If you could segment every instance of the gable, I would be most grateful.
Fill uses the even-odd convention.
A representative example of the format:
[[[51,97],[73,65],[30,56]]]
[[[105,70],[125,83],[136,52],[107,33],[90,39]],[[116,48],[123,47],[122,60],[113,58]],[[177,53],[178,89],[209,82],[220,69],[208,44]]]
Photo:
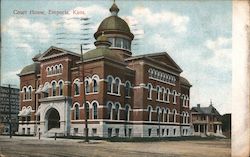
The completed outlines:
[[[76,56],[80,56],[80,54],[79,54],[65,50],[61,48],[57,48],[57,47],[52,46],[42,54],[40,55],[39,60],[43,60],[55,57],[60,56],[67,54],[68,54]]]
[[[156,61],[156,62],[160,62],[162,64],[172,67],[177,70],[182,72],[182,70],[170,56],[165,52],[161,53],[151,54],[146,57],[148,57]]]

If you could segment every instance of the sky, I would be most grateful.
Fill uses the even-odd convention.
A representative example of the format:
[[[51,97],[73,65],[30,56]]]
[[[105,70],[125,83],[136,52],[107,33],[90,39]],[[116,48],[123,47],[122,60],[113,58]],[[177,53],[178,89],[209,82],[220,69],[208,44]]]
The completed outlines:
[[[118,15],[128,23],[132,32],[135,36],[132,46],[132,51],[133,55],[137,55],[149,53],[167,52],[183,70],[181,75],[188,79],[192,86],[190,93],[190,102],[191,106],[195,106],[200,103],[202,107],[208,106],[211,100],[218,111],[222,114],[231,112],[231,99],[232,91],[231,87],[232,77],[232,2],[225,0],[188,1],[184,0],[171,1],[163,0],[150,1],[142,0],[131,1],[127,0],[115,0],[120,10]],[[23,67],[32,63],[32,57],[37,54],[45,52],[52,45],[70,50],[80,54],[80,43],[84,43],[86,49],[92,49],[96,47],[93,44],[95,40],[93,36],[102,20],[110,15],[109,9],[113,2],[112,0],[98,0],[94,1],[84,0],[12,0],[2,0],[1,9],[1,35],[2,39],[1,52],[2,56],[1,63],[1,76],[2,84],[14,84],[19,88],[19,77],[16,75],[21,71]]]

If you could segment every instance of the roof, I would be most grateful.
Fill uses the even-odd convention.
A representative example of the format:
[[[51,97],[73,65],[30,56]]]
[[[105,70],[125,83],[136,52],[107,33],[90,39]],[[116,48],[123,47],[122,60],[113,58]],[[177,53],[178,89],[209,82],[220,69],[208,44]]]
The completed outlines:
[[[37,73],[41,72],[40,71],[40,64],[37,62],[34,63],[24,67],[20,73],[19,76],[30,74]]]
[[[180,84],[185,85],[191,87],[192,86],[189,81],[185,78],[181,76],[180,77]]]
[[[215,115],[220,116],[220,114],[213,105],[209,105],[208,107],[192,107],[191,111],[192,110],[193,110],[200,114],[202,114]]]
[[[123,34],[127,35],[131,38],[132,38],[133,40],[134,36],[131,32],[129,27],[126,21],[119,17],[117,14],[119,11],[119,9],[115,3],[111,6],[110,11],[111,13],[112,15],[104,19],[100,24],[97,31],[94,35],[94,36],[97,40],[97,37],[101,35],[102,31],[103,32],[106,34],[108,34],[109,31],[112,35],[114,33],[117,34]],[[111,12],[115,12],[115,14],[114,14]]]
[[[123,59],[121,55],[117,53],[113,53],[112,50],[108,49],[110,48],[104,47],[97,47],[96,49],[92,50],[89,51],[83,54],[83,59],[86,60],[94,59],[102,57],[105,58],[111,59],[117,61],[123,62]]]
[[[126,59],[126,61],[134,60],[136,59],[147,58],[157,62],[158,63],[164,64],[164,65],[176,70],[180,73],[181,71],[182,73],[182,70],[176,62],[171,58],[167,52],[159,52],[157,53],[152,53],[140,55],[133,56]]]

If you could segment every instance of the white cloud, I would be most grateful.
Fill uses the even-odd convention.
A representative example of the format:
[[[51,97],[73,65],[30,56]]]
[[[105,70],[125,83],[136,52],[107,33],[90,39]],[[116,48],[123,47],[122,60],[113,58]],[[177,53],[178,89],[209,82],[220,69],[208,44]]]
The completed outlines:
[[[22,69],[17,69],[19,70],[14,70],[6,72],[7,73],[1,73],[3,74],[2,77],[2,84],[13,84],[17,86],[18,88],[19,86],[19,77],[16,75],[20,73]]]
[[[231,41],[232,43],[231,38],[219,37],[217,39],[213,40],[207,40],[204,44],[207,49],[212,53],[212,57],[208,58],[205,63],[206,64],[210,65],[217,68],[222,68],[231,69],[231,58],[232,54]]]
[[[34,49],[27,43],[16,43],[16,45],[18,49],[22,49],[23,51],[21,52],[26,52],[27,56],[32,55],[32,54],[34,51]]]
[[[48,28],[44,23],[40,22],[31,22],[29,19],[25,18],[21,18],[11,17],[9,19],[4,27],[6,32],[10,34],[11,36],[15,41],[20,40],[24,41],[25,40],[33,40],[35,37],[38,41],[39,42],[43,42],[43,43],[48,41],[50,37],[50,34]]]
[[[141,7],[136,7],[132,12],[133,17],[139,21],[140,21],[147,24],[151,26],[156,26],[163,23],[166,25],[173,27],[174,31],[178,33],[185,32],[186,32],[187,28],[186,28],[189,21],[189,17],[187,16],[183,16],[173,12],[167,11],[156,12],[152,12],[149,8]]]

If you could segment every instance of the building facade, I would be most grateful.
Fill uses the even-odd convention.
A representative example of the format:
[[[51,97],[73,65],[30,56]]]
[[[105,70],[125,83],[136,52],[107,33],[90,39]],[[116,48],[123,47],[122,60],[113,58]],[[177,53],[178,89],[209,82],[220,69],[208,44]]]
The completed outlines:
[[[94,35],[96,40],[95,44],[96,48],[87,52],[82,55],[66,50],[52,46],[46,52],[36,55],[33,59],[34,63],[23,68],[20,74],[20,105],[21,109],[19,114],[20,118],[19,134],[37,134],[39,131],[43,136],[59,135],[73,135],[80,136],[84,135],[85,123],[85,116],[88,120],[89,136],[112,137],[110,136],[131,137],[184,136],[191,135],[190,124],[189,93],[191,85],[186,79],[180,76],[182,70],[166,52],[148,54],[136,56],[131,53],[131,46],[134,36],[130,31],[128,24],[118,16],[119,9],[115,2],[110,9],[111,15],[103,20],[100,24],[97,31]],[[86,98],[86,104],[84,104],[84,98]]]
[[[18,131],[18,122],[19,104],[19,89],[15,88],[11,88],[7,87],[0,86],[0,124],[2,124],[3,128],[2,127],[2,132],[0,132],[0,134],[9,134],[10,130],[10,119],[11,119],[12,127],[12,133]],[[10,108],[10,104],[11,106],[11,111]],[[9,100],[10,97],[10,102]],[[10,117],[11,114],[11,118]]]
[[[207,107],[200,107],[200,104],[198,104],[197,107],[193,107],[191,110],[192,123],[193,127],[193,135],[198,136],[219,136],[224,137],[223,133],[222,132],[222,122],[220,121],[221,117],[220,113],[216,110],[217,109],[211,104]]]

